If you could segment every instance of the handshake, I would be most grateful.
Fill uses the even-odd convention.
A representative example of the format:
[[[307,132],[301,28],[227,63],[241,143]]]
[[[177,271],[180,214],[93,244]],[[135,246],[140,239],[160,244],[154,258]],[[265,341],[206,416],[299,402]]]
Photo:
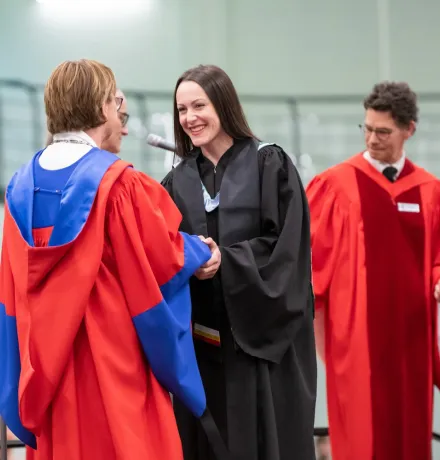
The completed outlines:
[[[219,247],[211,237],[206,238],[200,235],[199,236],[200,240],[206,244],[207,244],[210,249],[211,253],[211,258],[203,265],[196,271],[194,275],[200,280],[204,280],[213,278],[220,266],[221,260],[221,253]]]
[[[434,296],[437,301],[440,302],[440,279],[436,284],[434,290]],[[211,251],[212,253],[212,250]]]

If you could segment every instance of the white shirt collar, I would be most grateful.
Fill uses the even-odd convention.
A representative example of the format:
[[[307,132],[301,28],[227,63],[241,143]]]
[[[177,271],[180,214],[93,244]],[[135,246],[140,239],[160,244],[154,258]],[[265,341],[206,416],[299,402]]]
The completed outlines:
[[[39,159],[39,163],[42,168],[49,170],[56,170],[68,167],[73,164],[84,156],[93,148],[97,146],[94,140],[83,131],[77,132],[65,132],[56,134],[52,137],[54,141],[62,141],[75,140],[85,142],[83,143],[73,143],[63,142],[51,144],[44,149]]]
[[[397,172],[395,177],[397,178],[401,173],[403,169],[405,162],[406,157],[406,153],[404,151],[400,159],[396,162],[391,164],[382,162],[371,157],[370,153],[366,150],[363,155],[364,158],[374,167],[381,173],[383,173],[384,169],[389,166],[392,166],[396,168]]]
[[[53,140],[55,141],[70,140],[77,140],[86,142],[90,144],[94,147],[98,147],[95,141],[87,134],[83,131],[77,131],[73,132],[64,132],[53,135]]]

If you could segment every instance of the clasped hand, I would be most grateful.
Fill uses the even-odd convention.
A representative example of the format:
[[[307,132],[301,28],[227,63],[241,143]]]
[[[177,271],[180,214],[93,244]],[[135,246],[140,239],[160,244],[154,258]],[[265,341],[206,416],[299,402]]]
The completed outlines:
[[[440,302],[440,281],[438,281],[435,287],[434,292],[434,296],[437,301]]]
[[[207,244],[211,251],[211,258],[195,272],[195,276],[200,280],[204,280],[209,279],[214,277],[220,266],[221,262],[221,254],[220,250],[215,242],[212,238],[206,238],[200,235],[199,234],[199,238],[206,244]]]

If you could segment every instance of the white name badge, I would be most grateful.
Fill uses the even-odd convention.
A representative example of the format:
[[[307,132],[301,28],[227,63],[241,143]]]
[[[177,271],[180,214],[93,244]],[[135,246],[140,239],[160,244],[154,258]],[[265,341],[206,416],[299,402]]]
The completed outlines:
[[[419,213],[420,211],[420,205],[416,203],[397,203],[398,211],[402,212],[406,212]]]

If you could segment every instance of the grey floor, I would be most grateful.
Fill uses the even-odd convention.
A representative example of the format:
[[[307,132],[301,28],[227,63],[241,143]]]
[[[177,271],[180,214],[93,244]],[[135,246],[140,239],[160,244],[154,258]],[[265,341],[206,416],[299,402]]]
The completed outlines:
[[[18,449],[11,449],[9,450],[7,460],[25,460],[25,450],[21,448],[16,448]]]

